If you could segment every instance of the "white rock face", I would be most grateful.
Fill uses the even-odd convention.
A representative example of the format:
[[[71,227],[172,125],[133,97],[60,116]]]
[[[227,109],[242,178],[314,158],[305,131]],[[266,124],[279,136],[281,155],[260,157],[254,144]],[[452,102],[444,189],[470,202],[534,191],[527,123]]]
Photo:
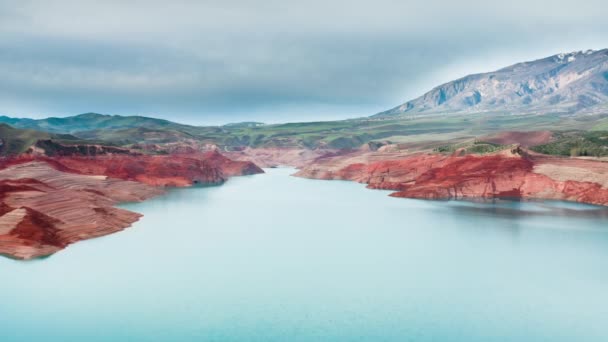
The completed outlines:
[[[493,72],[470,75],[439,86],[422,96],[375,116],[383,116],[407,114],[442,113],[504,112],[517,113],[565,113],[592,112],[594,108],[605,107],[608,103],[608,49],[596,51],[590,50],[559,54],[535,61],[519,63]]]

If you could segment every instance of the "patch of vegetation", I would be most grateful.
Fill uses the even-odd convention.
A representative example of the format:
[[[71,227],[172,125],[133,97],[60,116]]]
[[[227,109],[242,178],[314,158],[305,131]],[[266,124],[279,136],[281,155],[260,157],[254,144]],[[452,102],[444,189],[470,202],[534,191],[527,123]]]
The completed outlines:
[[[1,123],[0,126],[0,155],[4,156],[9,155],[19,154],[24,152],[37,141],[41,139],[51,139],[54,135],[44,132],[29,130],[16,129],[6,124]],[[64,139],[69,138],[68,136],[63,136]]]
[[[503,150],[511,146],[497,144],[475,140],[456,144],[452,144],[444,145],[438,147],[433,150],[434,152],[443,153],[453,153],[459,150],[461,154],[482,154],[491,153]]]
[[[18,155],[27,151],[30,147],[34,145],[40,140],[51,140],[57,143],[65,145],[78,145],[97,144],[111,146],[116,146],[110,142],[98,141],[84,140],[69,134],[54,134],[35,130],[14,128],[4,123],[0,123],[0,156]]]
[[[608,156],[608,131],[569,131],[565,132],[558,132],[554,134],[555,140],[550,143],[536,146],[531,148],[534,151],[545,154],[563,156],[588,156],[599,157]]]

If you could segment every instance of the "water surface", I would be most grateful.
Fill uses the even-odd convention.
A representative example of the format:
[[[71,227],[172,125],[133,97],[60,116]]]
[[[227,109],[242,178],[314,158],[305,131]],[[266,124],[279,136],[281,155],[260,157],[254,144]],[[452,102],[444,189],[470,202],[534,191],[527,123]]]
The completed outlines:
[[[367,190],[362,185],[349,182],[308,180],[289,176],[291,169],[269,169],[267,174],[236,178],[219,187],[172,190],[167,196],[124,207],[146,215],[131,229],[106,237],[79,243],[49,258],[27,262],[0,258],[0,341],[313,341],[317,340],[430,341],[607,341],[608,331],[608,211],[602,208],[558,202],[533,203],[513,202],[485,203],[420,201],[387,197],[387,192]]]

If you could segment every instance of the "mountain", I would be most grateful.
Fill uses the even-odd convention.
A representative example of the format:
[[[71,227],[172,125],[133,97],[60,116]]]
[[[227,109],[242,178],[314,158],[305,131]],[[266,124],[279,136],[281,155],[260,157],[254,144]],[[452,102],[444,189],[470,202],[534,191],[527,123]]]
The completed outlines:
[[[96,130],[109,130],[139,127],[151,129],[162,129],[178,127],[187,127],[189,126],[177,124],[167,120],[138,116],[130,116],[108,115],[93,113],[86,113],[79,115],[61,118],[54,117],[42,119],[12,118],[5,116],[0,116],[0,123],[6,123],[16,128],[37,130],[56,133],[71,133]]]
[[[265,124],[261,122],[250,121],[246,121],[244,122],[230,123],[223,125],[223,127],[230,128],[247,128],[264,126]]]
[[[24,152],[39,141],[44,140],[51,140],[51,139],[64,142],[70,142],[75,143],[79,142],[78,138],[65,134],[56,134],[26,129],[17,129],[3,123],[0,123],[0,156],[12,155],[19,154]]]
[[[597,51],[590,50],[559,54],[533,61],[520,63],[492,72],[471,75],[440,85],[422,96],[384,112],[378,113],[373,117],[382,117],[407,114],[442,113],[475,113],[488,112],[545,114],[550,113],[574,113],[608,111],[608,48]]]

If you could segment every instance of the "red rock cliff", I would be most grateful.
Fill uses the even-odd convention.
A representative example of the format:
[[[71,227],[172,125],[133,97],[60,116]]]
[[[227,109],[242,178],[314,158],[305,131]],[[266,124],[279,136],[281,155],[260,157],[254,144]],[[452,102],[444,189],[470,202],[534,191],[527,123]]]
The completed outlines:
[[[567,200],[608,206],[608,163],[586,160],[550,157],[537,155],[531,156],[523,151],[517,149],[488,155],[451,156],[439,154],[416,154],[401,159],[380,161],[369,163],[353,163],[344,165],[344,161],[329,161],[329,165],[311,165],[299,171],[296,176],[324,179],[343,179],[367,183],[370,188],[396,190],[391,196],[400,197],[431,199],[496,198],[529,198]]]
[[[163,190],[154,186],[186,186],[194,184],[219,184],[232,176],[262,173],[261,169],[251,162],[234,162],[215,151],[197,154],[160,156],[123,154],[115,155],[49,157],[36,155],[27,155],[16,158],[0,160],[0,253],[23,260],[52,254],[72,243],[117,232],[137,221],[142,215],[114,207],[118,202],[139,201],[161,194]]]
[[[225,157],[216,151],[185,155],[135,155],[115,154],[92,156],[60,156],[54,157],[26,155],[0,162],[0,168],[4,165],[9,165],[34,160],[43,161],[62,171],[90,175],[101,175],[126,180],[132,180],[155,186],[189,186],[195,184],[222,184],[228,177],[263,173],[262,169],[250,162],[244,161],[234,161]]]
[[[32,161],[10,166],[0,171],[0,253],[21,259],[25,259],[52,254],[70,244],[81,240],[105,235],[119,231],[129,226],[139,218],[139,214],[112,207],[117,203],[128,201],[140,201],[161,194],[161,190],[141,183],[107,178],[103,176],[87,176],[59,171],[44,162]]]

